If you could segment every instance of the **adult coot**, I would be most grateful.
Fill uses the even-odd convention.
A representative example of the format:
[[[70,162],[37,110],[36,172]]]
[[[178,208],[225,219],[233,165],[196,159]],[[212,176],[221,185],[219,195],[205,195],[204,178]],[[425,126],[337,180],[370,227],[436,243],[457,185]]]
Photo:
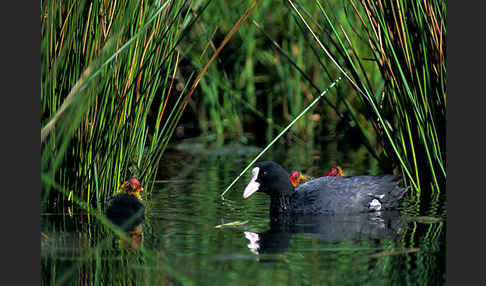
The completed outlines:
[[[252,178],[244,190],[243,197],[247,198],[256,192],[263,192],[270,196],[270,214],[319,214],[356,213],[397,208],[399,200],[407,189],[398,186],[400,177],[392,175],[385,175],[371,176],[367,175],[359,176],[320,177],[300,185],[294,188],[289,178],[289,174],[279,165],[272,161],[266,161],[258,164],[252,169]]]
[[[106,205],[106,214],[108,218],[118,225],[130,228],[140,223],[144,218],[144,205],[140,194],[143,188],[140,182],[137,178],[132,178],[127,181],[123,182],[116,195],[109,199]],[[126,223],[129,225],[124,225]]]

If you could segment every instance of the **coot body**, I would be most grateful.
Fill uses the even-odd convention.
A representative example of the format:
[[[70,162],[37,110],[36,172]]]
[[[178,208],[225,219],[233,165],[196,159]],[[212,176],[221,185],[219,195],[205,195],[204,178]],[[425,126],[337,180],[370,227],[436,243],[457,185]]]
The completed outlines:
[[[111,221],[120,226],[124,225],[129,228],[140,223],[144,218],[144,204],[141,198],[140,192],[144,189],[137,178],[132,178],[131,179],[123,183],[115,196],[111,197],[107,202],[106,207],[106,215]]]
[[[257,164],[252,171],[252,178],[244,190],[243,197],[247,198],[256,192],[263,192],[270,196],[270,215],[285,214],[324,214],[357,213],[396,208],[401,198],[407,189],[398,186],[401,177],[393,175],[384,175],[372,176],[368,175],[358,176],[320,177],[307,182],[294,188],[289,178],[289,174],[279,165],[272,161],[267,161]]]
[[[137,198],[132,195],[122,193],[116,195],[109,200],[107,204],[106,214],[110,217],[123,217],[125,218],[130,217],[138,213],[140,210],[144,208],[144,204]]]

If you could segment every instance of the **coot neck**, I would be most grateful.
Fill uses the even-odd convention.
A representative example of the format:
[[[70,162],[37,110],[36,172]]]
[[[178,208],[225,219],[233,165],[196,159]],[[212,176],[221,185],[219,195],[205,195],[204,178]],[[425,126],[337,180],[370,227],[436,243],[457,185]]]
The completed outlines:
[[[270,208],[270,215],[274,215],[278,214],[289,213],[291,210],[291,195],[287,195],[281,194],[278,196],[273,196],[271,197]]]

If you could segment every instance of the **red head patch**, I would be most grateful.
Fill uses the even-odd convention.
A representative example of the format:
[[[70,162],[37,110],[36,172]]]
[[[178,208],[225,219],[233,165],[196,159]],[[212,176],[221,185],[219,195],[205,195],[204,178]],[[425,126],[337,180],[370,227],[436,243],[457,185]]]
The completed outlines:
[[[140,182],[137,178],[133,177],[134,178],[129,179],[129,181],[128,181],[132,187],[132,190],[138,192],[142,191],[143,189],[143,188]]]
[[[343,176],[343,174],[342,170],[338,165],[337,167],[329,169],[326,173],[325,176]]]
[[[304,180],[305,180],[305,178],[300,172],[296,171],[292,171],[290,174],[289,178],[293,186],[296,187],[302,182],[299,181]]]
[[[136,178],[132,178],[128,181],[133,185],[137,186],[141,185],[140,181]]]

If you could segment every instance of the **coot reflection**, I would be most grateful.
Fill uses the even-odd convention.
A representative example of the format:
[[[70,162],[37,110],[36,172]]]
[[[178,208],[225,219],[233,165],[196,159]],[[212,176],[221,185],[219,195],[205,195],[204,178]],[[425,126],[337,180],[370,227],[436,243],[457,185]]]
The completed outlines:
[[[293,235],[298,234],[303,235],[311,239],[318,239],[320,246],[324,248],[335,247],[339,242],[344,240],[352,242],[354,246],[360,246],[365,240],[369,245],[369,241],[373,241],[378,244],[382,243],[384,239],[394,239],[398,237],[398,232],[402,229],[406,227],[406,222],[400,215],[398,211],[388,211],[384,212],[378,212],[347,215],[314,215],[296,216],[291,219],[275,219],[271,220],[269,230],[262,233],[257,233],[245,230],[244,235],[248,242],[248,247],[254,254],[273,254],[286,252],[290,246],[290,241]]]

